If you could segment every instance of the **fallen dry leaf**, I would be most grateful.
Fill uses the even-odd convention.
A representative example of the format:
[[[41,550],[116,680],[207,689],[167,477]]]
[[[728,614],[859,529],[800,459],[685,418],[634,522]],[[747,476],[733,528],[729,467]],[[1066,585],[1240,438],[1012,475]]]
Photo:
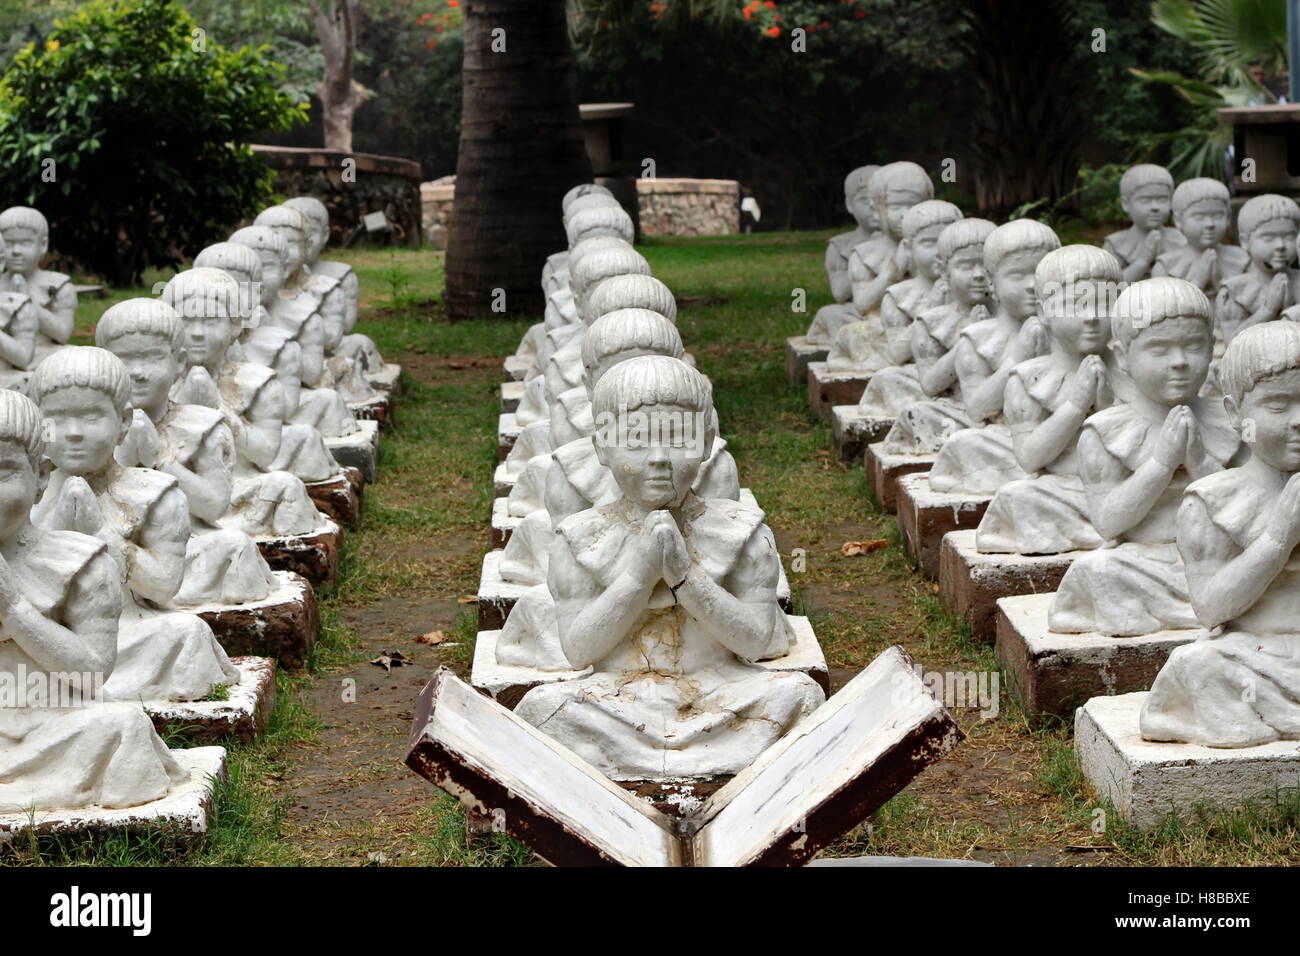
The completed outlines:
[[[394,667],[414,665],[413,661],[405,656],[399,651],[387,652],[389,651],[382,651],[380,656],[370,661],[372,665],[383,667],[387,673]]]
[[[861,541],[849,541],[842,544],[841,551],[844,556],[856,556],[882,549],[889,545],[886,539],[872,539]]]
[[[465,604],[477,603],[478,599],[476,595],[463,595],[458,598],[458,603]]]
[[[415,642],[432,646],[440,644],[446,639],[446,635],[444,631],[440,630],[436,630],[417,636]]]

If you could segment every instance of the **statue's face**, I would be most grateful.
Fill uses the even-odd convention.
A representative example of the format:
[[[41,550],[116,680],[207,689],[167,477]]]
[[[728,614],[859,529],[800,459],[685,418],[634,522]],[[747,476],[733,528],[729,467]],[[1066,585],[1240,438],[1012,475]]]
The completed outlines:
[[[1288,220],[1279,219],[1260,224],[1250,235],[1247,246],[1247,251],[1254,262],[1273,272],[1286,270],[1296,256],[1296,233],[1294,224]]]
[[[113,343],[111,350],[125,365],[130,379],[131,407],[150,410],[166,406],[169,390],[183,372],[181,362],[169,342],[161,336],[136,333],[122,337]]]
[[[879,229],[879,218],[874,205],[871,201],[868,187],[864,184],[857,189],[857,191],[847,196],[846,203],[848,210],[860,227],[867,231],[874,231]]]
[[[1169,217],[1172,203],[1172,190],[1167,186],[1156,183],[1142,186],[1121,202],[1126,213],[1137,227],[1148,230],[1162,227]]]
[[[1193,203],[1180,213],[1174,215],[1174,224],[1186,237],[1190,246],[1200,250],[1211,248],[1221,242],[1227,232],[1229,221],[1228,209],[1223,202],[1213,199],[1208,199]]]
[[[304,246],[302,234],[300,230],[291,226],[275,226],[274,230],[285,242],[288,248],[286,271],[287,275],[294,275],[300,268],[304,260]]]
[[[1034,283],[1034,270],[1044,253],[1035,250],[1010,253],[1001,260],[994,274],[994,292],[1000,308],[1016,319],[1022,320],[1035,314],[1038,304]]]
[[[185,326],[184,345],[190,366],[201,365],[210,368],[223,362],[234,336],[234,330],[230,318],[225,315],[224,310],[211,310],[213,314],[191,315],[184,308],[181,312]]]
[[[1208,323],[1196,317],[1177,317],[1158,322],[1142,330],[1120,350],[1122,369],[1127,372],[1136,387],[1151,400],[1170,407],[1189,403],[1195,400],[1207,376],[1212,356],[1212,338]]]
[[[1110,327],[1110,304],[1113,291],[1108,283],[1102,280],[1081,279],[1070,283],[1060,289],[1044,290],[1044,295],[1040,297],[1040,314],[1048,326],[1051,336],[1063,351],[1077,355],[1102,354],[1106,349]]]
[[[269,250],[256,250],[262,265],[261,292],[260,300],[263,305],[269,307],[282,287],[284,280],[285,265],[281,257],[274,249]]]
[[[32,231],[23,229],[13,229],[5,232],[3,245],[5,269],[11,273],[27,275],[37,270],[41,258],[47,250],[48,238]]]
[[[946,224],[936,224],[920,231],[910,242],[910,251],[913,273],[931,280],[939,278],[938,238]]]
[[[651,511],[681,506],[689,492],[708,453],[712,438],[707,433],[707,416],[676,406],[654,405],[623,413],[617,436],[603,429],[607,422],[597,420],[596,448],[599,460],[609,468],[625,497],[642,510]]]
[[[83,475],[101,470],[110,462],[115,448],[125,435],[129,422],[127,415],[117,410],[105,392],[90,388],[74,386],[56,390],[41,399],[40,408],[51,434],[48,438],[46,453],[58,468],[73,475]]]
[[[1274,468],[1284,472],[1300,472],[1300,369],[1292,369],[1260,380],[1243,398],[1240,409],[1234,409],[1229,399],[1227,404],[1236,424],[1240,427],[1243,421],[1251,421],[1253,428],[1252,453]]]
[[[955,297],[965,305],[970,306],[980,303],[988,304],[992,289],[990,276],[984,262],[982,246],[974,245],[957,250],[949,259],[946,268],[946,276],[950,287]]]
[[[19,442],[4,439],[0,444],[0,541],[10,541],[24,526],[39,491],[39,481],[26,451]]]
[[[888,191],[877,211],[890,234],[895,238],[902,238],[902,220],[908,210],[913,206],[925,200],[926,196],[918,189],[907,187],[891,187]]]

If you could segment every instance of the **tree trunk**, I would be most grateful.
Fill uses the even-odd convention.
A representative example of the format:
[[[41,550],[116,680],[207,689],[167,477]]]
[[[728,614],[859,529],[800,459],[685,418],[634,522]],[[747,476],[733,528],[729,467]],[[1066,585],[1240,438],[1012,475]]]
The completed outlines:
[[[957,7],[968,28],[959,40],[980,99],[969,126],[969,148],[974,164],[974,191],[980,212],[1005,213],[1020,205],[1040,199],[1055,201],[1071,190],[1079,168],[1080,146],[1087,132],[1088,119],[1078,107],[1082,57],[1088,48],[1089,34],[1071,29],[1069,6],[1062,0],[962,0]]]
[[[352,122],[354,113],[371,93],[353,79],[353,66],[359,20],[358,0],[332,0],[328,13],[322,10],[315,0],[309,0],[309,8],[321,46],[324,59],[324,77],[317,91],[322,104],[324,148],[346,152],[352,151]]]
[[[446,260],[446,304],[448,317],[540,315],[544,305],[539,278],[546,256],[566,247],[559,202],[569,187],[593,178],[580,123],[573,56],[569,47],[563,0],[466,0],[464,18],[463,101],[456,184]]]

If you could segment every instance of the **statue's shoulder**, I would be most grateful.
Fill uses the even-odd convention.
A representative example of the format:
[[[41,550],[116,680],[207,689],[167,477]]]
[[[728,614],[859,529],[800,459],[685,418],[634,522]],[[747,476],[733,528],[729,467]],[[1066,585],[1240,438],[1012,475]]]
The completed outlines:
[[[1203,505],[1209,520],[1243,548],[1263,534],[1277,495],[1251,479],[1244,468],[1230,468],[1208,475],[1193,482],[1186,488],[1185,496],[1199,500]]]
[[[847,258],[855,247],[870,238],[859,228],[833,236],[827,244],[841,256]]]
[[[135,467],[121,468],[109,488],[109,494],[127,517],[132,536],[146,525],[169,527],[183,525],[188,530],[188,502],[175,477],[156,470]]]
[[[1010,375],[1019,381],[1029,395],[1044,405],[1059,392],[1065,381],[1065,373],[1049,354],[1028,359],[1014,366]]]
[[[70,587],[76,582],[84,592],[106,594],[121,590],[118,568],[108,553],[106,544],[98,538],[73,531],[57,530],[43,530],[26,543],[13,569],[22,580],[24,596],[40,611],[47,616],[68,599]]]
[[[1232,278],[1242,273],[1248,268],[1250,261],[1249,255],[1242,247],[1230,244],[1220,244],[1216,251],[1222,273],[1229,273]]]
[[[39,287],[52,293],[57,292],[65,287],[71,292],[71,279],[68,275],[57,272],[38,269],[33,277],[34,282]]]
[[[896,242],[881,233],[863,241],[853,247],[852,254],[857,255],[860,260],[875,272],[879,272],[882,265],[896,251]]]
[[[1122,462],[1134,471],[1144,458],[1144,450],[1150,433],[1155,427],[1129,404],[1120,402],[1093,414],[1084,421],[1082,429],[1094,433],[1108,453]]]

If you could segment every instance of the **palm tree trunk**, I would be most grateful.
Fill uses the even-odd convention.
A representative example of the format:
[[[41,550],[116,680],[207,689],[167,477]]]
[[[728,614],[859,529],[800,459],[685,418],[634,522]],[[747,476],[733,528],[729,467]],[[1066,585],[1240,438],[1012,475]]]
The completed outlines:
[[[560,215],[560,201],[567,188],[592,179],[578,109],[574,60],[568,44],[564,0],[465,0],[462,118],[454,205],[449,230],[446,263],[446,308],[451,319],[497,314],[514,317],[543,311],[540,275],[546,256],[566,246]]]

